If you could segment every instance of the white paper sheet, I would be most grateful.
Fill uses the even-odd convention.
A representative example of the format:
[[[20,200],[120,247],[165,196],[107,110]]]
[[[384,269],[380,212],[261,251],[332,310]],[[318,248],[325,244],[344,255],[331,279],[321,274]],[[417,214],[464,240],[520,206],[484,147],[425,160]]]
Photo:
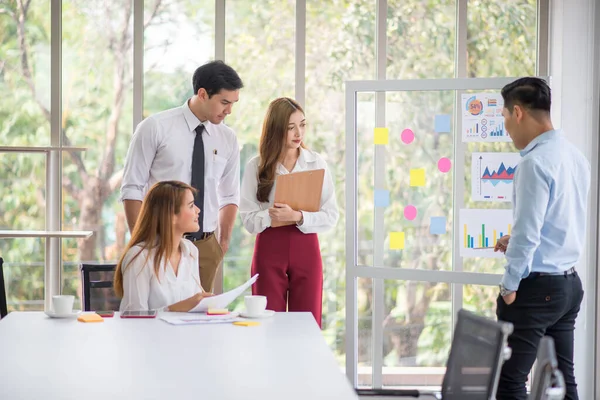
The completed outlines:
[[[161,315],[160,319],[170,324],[175,325],[209,324],[230,323],[243,320],[239,317],[239,313],[235,312],[230,314],[220,315],[215,315],[199,314],[191,316],[192,315],[176,315],[172,316],[167,313],[165,315]]]
[[[246,282],[238,287],[232,290],[222,294],[202,299],[198,305],[189,311],[192,313],[207,312],[209,308],[214,308],[221,309],[225,308],[252,285],[258,279],[258,273]]]

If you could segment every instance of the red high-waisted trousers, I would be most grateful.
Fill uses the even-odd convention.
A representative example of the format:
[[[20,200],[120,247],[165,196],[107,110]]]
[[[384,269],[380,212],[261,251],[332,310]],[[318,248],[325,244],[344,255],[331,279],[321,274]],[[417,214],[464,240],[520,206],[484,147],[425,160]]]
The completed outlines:
[[[267,308],[278,312],[291,311],[310,311],[321,328],[323,274],[322,261],[317,234],[303,234],[296,225],[274,228],[268,228],[256,237],[254,252],[251,270],[253,275],[258,273],[259,277],[252,289],[252,293],[256,295],[265,295],[267,299]]]

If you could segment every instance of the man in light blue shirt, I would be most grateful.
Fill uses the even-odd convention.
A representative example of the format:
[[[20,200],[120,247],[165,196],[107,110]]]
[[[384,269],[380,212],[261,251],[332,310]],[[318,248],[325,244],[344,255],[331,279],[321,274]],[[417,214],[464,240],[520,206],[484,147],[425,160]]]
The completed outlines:
[[[514,223],[511,236],[504,236],[497,242],[495,250],[505,252],[507,263],[500,287],[500,295],[497,301],[497,318],[514,324],[514,331],[507,341],[512,350],[512,356],[503,366],[497,394],[497,399],[527,399],[525,382],[535,360],[539,341],[546,334],[554,339],[560,369],[564,376],[567,387],[566,399],[578,399],[573,360],[574,325],[583,296],[582,284],[575,270],[581,256],[586,233],[587,205],[590,183],[590,164],[580,151],[553,127],[550,116],[551,97],[549,88],[545,81],[537,78],[522,78],[503,87],[505,128],[522,156],[514,177],[513,203]]]

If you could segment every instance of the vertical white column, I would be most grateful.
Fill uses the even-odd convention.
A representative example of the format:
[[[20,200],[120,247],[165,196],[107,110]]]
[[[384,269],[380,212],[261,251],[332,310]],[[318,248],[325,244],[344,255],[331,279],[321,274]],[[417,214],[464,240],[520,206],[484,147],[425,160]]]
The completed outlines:
[[[554,126],[563,129],[565,136],[580,149],[592,165],[592,182],[588,212],[588,234],[582,257],[576,267],[584,286],[585,295],[577,321],[575,332],[575,369],[580,399],[600,398],[600,391],[594,378],[599,377],[600,371],[591,372],[598,363],[599,340],[596,336],[598,320],[598,295],[600,287],[598,281],[598,181],[599,129],[600,43],[600,4],[594,0],[572,0],[568,2],[553,0],[550,4],[550,68],[553,108],[552,115]]]

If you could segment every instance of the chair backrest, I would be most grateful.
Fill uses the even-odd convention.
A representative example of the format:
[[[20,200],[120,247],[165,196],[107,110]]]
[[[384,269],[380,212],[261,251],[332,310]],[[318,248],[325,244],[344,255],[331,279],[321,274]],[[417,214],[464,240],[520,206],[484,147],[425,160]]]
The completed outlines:
[[[4,278],[3,265],[3,260],[0,256],[0,319],[5,317],[8,313],[7,306],[7,300],[5,282]]]
[[[438,393],[429,393],[416,390],[402,389],[384,388],[382,389],[355,389],[355,390],[360,400],[383,400],[406,399],[419,399],[424,400],[426,399],[435,400],[439,399]]]
[[[83,311],[89,311],[110,310],[119,311],[120,300],[116,295],[113,288],[113,280],[116,264],[96,264],[82,263],[80,268],[82,276],[82,293]]]
[[[447,400],[480,400],[495,399],[496,391],[502,365],[505,359],[505,350],[508,336],[512,333],[514,327],[510,323],[493,320],[473,314],[465,310],[460,309],[445,373],[442,385],[442,399]]]
[[[532,382],[529,400],[540,400],[563,399],[566,393],[566,387],[562,373],[558,368],[558,363],[555,350],[554,340],[548,336],[544,336],[540,341],[538,348],[536,366]]]

